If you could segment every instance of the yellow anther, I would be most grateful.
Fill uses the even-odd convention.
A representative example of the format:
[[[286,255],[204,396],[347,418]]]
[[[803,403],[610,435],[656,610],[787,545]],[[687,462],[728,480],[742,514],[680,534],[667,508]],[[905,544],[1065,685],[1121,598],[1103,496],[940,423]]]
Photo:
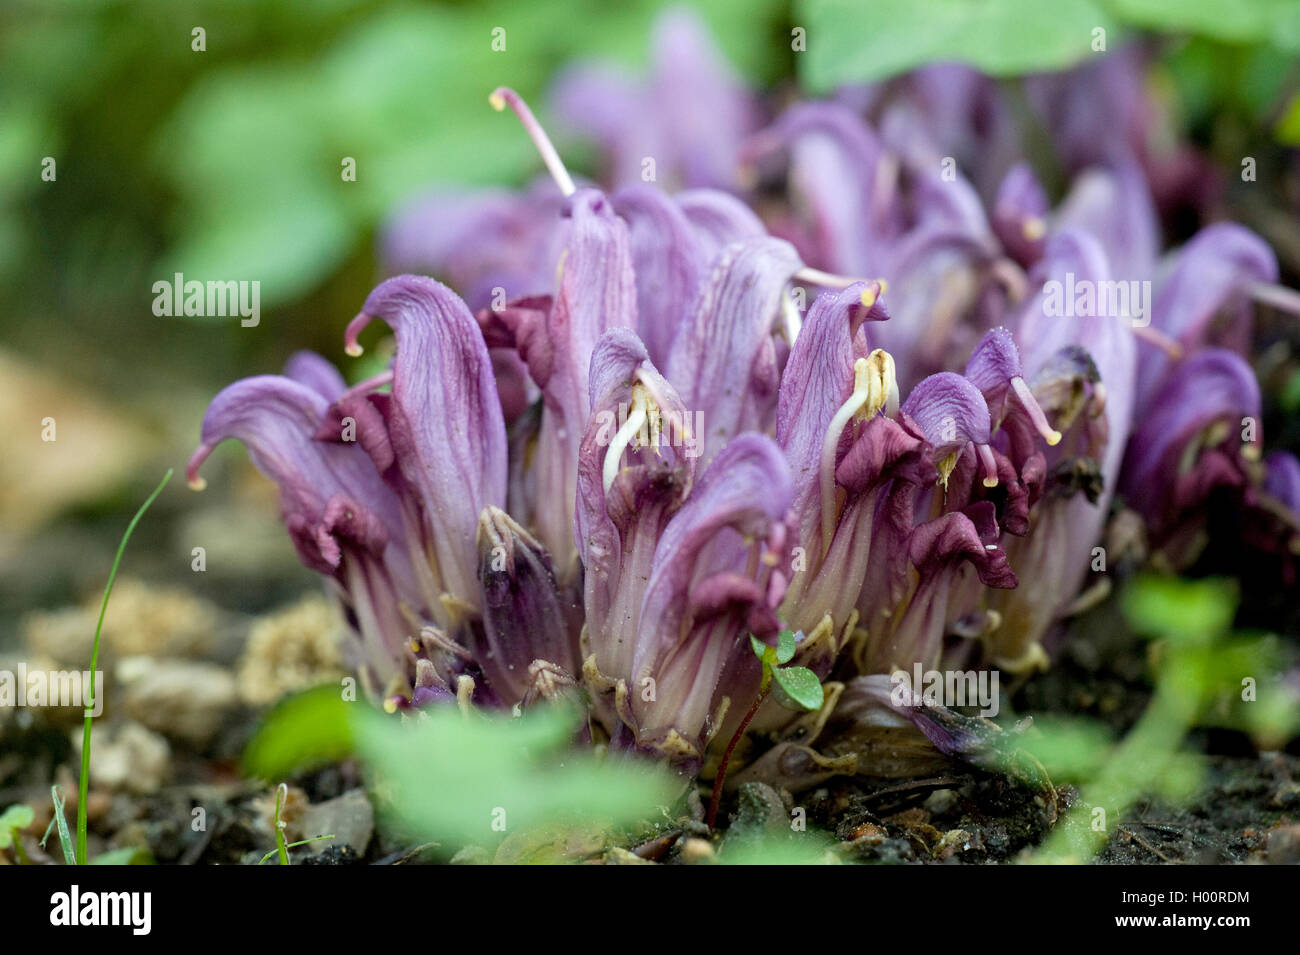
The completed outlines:
[[[854,387],[852,393],[836,412],[827,428],[822,450],[820,473],[822,521],[822,553],[828,549],[833,535],[837,505],[834,476],[836,452],[843,429],[852,420],[868,420],[884,409],[889,416],[897,415],[899,395],[894,362],[891,355],[882,349],[875,349],[868,357],[856,359],[854,366]]]

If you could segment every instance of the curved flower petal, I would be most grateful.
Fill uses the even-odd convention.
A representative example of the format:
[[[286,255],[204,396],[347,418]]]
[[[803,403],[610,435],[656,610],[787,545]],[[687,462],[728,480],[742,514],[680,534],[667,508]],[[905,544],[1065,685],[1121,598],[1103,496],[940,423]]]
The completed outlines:
[[[355,446],[313,440],[329,408],[325,397],[305,384],[281,376],[259,376],[232,383],[214,398],[203,421],[201,442],[186,467],[191,486],[202,487],[198,471],[214,447],[232,437],[245,444],[253,464],[280,487],[281,508],[286,527],[303,564],[332,579],[351,620],[359,631],[367,685],[378,694],[392,681],[406,681],[404,639],[412,625],[399,611],[400,606],[420,607],[419,593],[401,534],[400,506],[365,453]]]
[[[1300,515],[1300,460],[1288,452],[1276,451],[1269,454],[1265,460],[1266,472],[1264,490],[1295,514]]]
[[[1258,383],[1249,365],[1235,353],[1220,349],[1205,349],[1176,367],[1136,427],[1125,464],[1124,489],[1127,501],[1146,516],[1154,536],[1158,538],[1189,512],[1198,509],[1214,486],[1242,486],[1246,481],[1239,456],[1259,457],[1257,432],[1261,401]],[[1242,433],[1253,434],[1253,440],[1244,443]]]
[[[357,334],[376,317],[393,327],[398,343],[387,423],[395,466],[387,472],[418,505],[422,549],[429,555],[438,590],[474,608],[478,602],[476,534],[479,514],[486,506],[505,504],[506,448],[504,421],[488,349],[475,320],[463,302],[446,287],[426,277],[402,276],[382,282],[368,297],[363,310],[346,330],[349,349],[355,349]]]
[[[1128,157],[1118,156],[1105,166],[1087,169],[1077,177],[1053,219],[1053,230],[1076,229],[1089,234],[1099,241],[1117,278],[1130,281],[1147,279],[1154,269],[1160,236],[1159,222],[1147,182],[1139,165]]]
[[[557,83],[551,98],[560,121],[582,136],[595,137],[612,157],[611,180],[621,184],[643,179],[646,158],[653,160],[655,179],[672,187],[729,187],[735,185],[737,146],[755,125],[757,109],[752,95],[739,82],[695,13],[679,7],[661,13],[653,28],[651,73],[643,83],[629,83],[619,70],[585,63],[566,72]]]
[[[757,215],[741,200],[727,193],[712,189],[693,189],[676,193],[674,199],[688,219],[696,228],[698,238],[703,242],[705,261],[711,261],[722,248],[736,241],[766,235],[766,230]]]
[[[655,548],[668,522],[692,490],[701,437],[675,390],[654,368],[641,341],[630,331],[614,328],[603,335],[592,355],[591,386],[593,414],[580,450],[576,520],[577,547],[582,560],[588,640],[601,673],[631,674],[644,587],[651,571]]]
[[[988,406],[978,388],[963,376],[947,371],[927,377],[913,388],[902,406],[902,411],[914,420],[934,449],[937,457],[942,458],[962,450],[969,443],[979,446],[987,446],[990,440],[990,418]]]
[[[784,547],[784,517],[791,499],[790,479],[785,460],[776,444],[764,436],[748,434],[735,438],[710,465],[685,504],[667,526],[656,548],[653,568],[641,608],[641,629],[631,675],[639,691],[644,677],[654,680],[655,694],[632,693],[631,708],[642,743],[662,747],[671,739],[698,753],[715,726],[710,726],[722,674],[735,656],[751,652],[742,642],[747,631],[768,637],[777,627],[774,611],[783,590],[783,575],[773,567]]]
[[[482,628],[471,628],[470,645],[490,687],[506,706],[524,700],[532,684],[531,664],[540,659],[571,674],[578,672],[578,654],[549,557],[542,545],[503,511],[489,506],[480,517],[478,528],[479,568],[484,597]]]
[[[709,260],[704,253],[695,228],[681,207],[660,190],[646,185],[625,187],[613,195],[614,208],[629,225],[629,237],[637,289],[637,330],[651,357],[658,364],[665,362],[671,345]]]
[[[431,273],[457,289],[474,311],[492,304],[499,288],[504,299],[515,299],[547,291],[551,285],[563,198],[557,194],[554,184],[548,179],[533,184],[522,195],[498,190],[438,192],[409,203],[383,229],[380,256],[390,272]]]
[[[1156,292],[1151,325],[1189,354],[1215,341],[1215,317],[1224,316],[1218,334],[1224,337],[1219,343],[1237,345],[1249,343],[1252,307],[1246,287],[1253,282],[1275,282],[1278,274],[1277,261],[1270,247],[1252,231],[1232,223],[1217,223],[1200,230],[1178,253],[1168,274]],[[1177,359],[1161,349],[1147,348],[1140,355],[1137,401],[1145,409]]]
[[[1046,194],[1031,166],[1025,162],[1019,162],[1010,169],[1000,184],[992,211],[991,224],[996,235],[1013,258],[1022,266],[1028,268],[1040,258],[1044,250],[1049,206]]]
[[[291,355],[284,368],[284,376],[308,386],[330,402],[336,400],[347,388],[345,380],[333,364],[315,352],[304,350]]]
[[[913,531],[909,543],[909,558],[920,574],[920,582],[888,638],[874,643],[868,654],[869,672],[891,672],[899,668],[908,669],[917,662],[927,669],[938,663],[949,615],[949,600],[964,562],[969,562],[974,568],[981,583],[992,588],[1009,589],[1017,586],[1017,578],[1009,566],[1006,553],[998,544],[999,532],[992,503],[985,501],[971,505],[965,512],[952,512],[918,525]]]
[[[788,186],[806,212],[809,221],[793,224],[796,235],[790,236],[800,251],[814,266],[843,274],[883,274],[889,241],[898,234],[897,161],[888,154],[874,132],[850,109],[837,103],[802,103],[787,109],[773,125],[752,139],[744,151],[752,161],[784,150],[789,153]]]
[[[699,290],[689,315],[674,340],[667,367],[667,378],[677,386],[687,407],[703,415],[705,427],[704,460],[710,460],[730,438],[746,430],[769,431],[775,416],[779,373],[772,333],[786,287],[801,264],[790,244],[770,237],[737,242],[725,249]]]

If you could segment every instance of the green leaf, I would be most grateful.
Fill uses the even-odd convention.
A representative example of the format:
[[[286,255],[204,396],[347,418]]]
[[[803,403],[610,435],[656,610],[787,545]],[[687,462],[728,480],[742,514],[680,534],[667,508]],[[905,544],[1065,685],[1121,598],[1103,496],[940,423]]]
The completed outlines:
[[[1270,43],[1283,49],[1300,50],[1300,6],[1293,0],[1236,0],[1228,6],[1220,0],[1105,0],[1105,5],[1116,17],[1135,26],[1167,32],[1188,32],[1212,37],[1234,43]]]
[[[817,710],[823,705],[824,695],[820,681],[812,671],[803,667],[787,667],[775,669],[773,675],[777,685],[779,702],[791,709]]]
[[[778,645],[776,649],[776,663],[781,664],[788,663],[794,656],[797,644],[796,636],[793,631],[787,629],[781,631],[778,636]]]
[[[813,829],[802,833],[785,836],[775,836],[725,845],[717,860],[723,865],[835,865],[843,862],[833,853],[834,843],[827,834]]]
[[[1149,575],[1134,582],[1124,593],[1121,602],[1125,617],[1133,628],[1148,635],[1168,638],[1176,642],[1203,643],[1223,633],[1229,626],[1235,613],[1237,602],[1236,587],[1231,581],[1210,579],[1195,581]]]
[[[27,804],[20,803],[11,806],[0,815],[0,849],[7,849],[13,844],[14,833],[28,827],[34,821],[34,810]]]
[[[475,712],[464,716],[456,708],[439,708],[406,723],[358,708],[357,737],[359,755],[377,775],[377,792],[390,796],[389,806],[400,822],[420,836],[435,841],[490,843],[512,833],[565,822],[598,823],[612,826],[631,823],[654,815],[673,800],[680,788],[661,767],[629,760],[600,761],[592,754],[571,749],[578,714],[568,707],[553,707],[515,719]]]
[[[765,669],[770,668],[776,661],[777,650],[769,646],[752,634],[750,636],[751,648],[760,661],[762,662]]]
[[[51,789],[51,794],[55,809],[51,827],[56,827],[66,865],[75,866],[77,861],[73,840],[70,833],[64,810],[64,800],[56,784]],[[49,834],[48,828],[45,836],[42,840],[42,846]]]
[[[152,865],[156,864],[151,852],[147,848],[137,847],[127,847],[105,852],[90,860],[91,865]]]
[[[1030,730],[1019,742],[1020,747],[1037,758],[1053,781],[1080,783],[1094,778],[1100,771],[1113,751],[1115,744],[1114,735],[1106,725],[1097,720],[1043,714],[1035,716]]]
[[[996,76],[1065,68],[1093,56],[1093,30],[1106,29],[1108,49],[1118,41],[1115,22],[1095,0],[943,0],[801,0],[796,5],[795,24],[807,29],[807,50],[795,56],[802,83],[814,92],[822,94],[842,85],[882,79],[932,61],[961,61]]]
[[[282,845],[278,844],[276,848],[269,851],[256,863],[261,866],[277,855],[283,853],[281,864],[288,865],[287,849],[296,847],[320,841],[325,841],[336,838],[333,834],[329,834],[296,841]]]
[[[337,761],[352,754],[354,746],[354,732],[351,709],[368,708],[368,704],[343,701],[340,686],[325,685],[286,698],[267,714],[242,755],[245,773],[268,781],[284,778],[306,767]]]
[[[1291,146],[1300,146],[1300,93],[1297,93],[1289,102],[1275,128],[1275,136],[1281,144]],[[1284,387],[1280,401],[1286,410],[1293,412],[1300,406],[1300,374],[1292,374]]]

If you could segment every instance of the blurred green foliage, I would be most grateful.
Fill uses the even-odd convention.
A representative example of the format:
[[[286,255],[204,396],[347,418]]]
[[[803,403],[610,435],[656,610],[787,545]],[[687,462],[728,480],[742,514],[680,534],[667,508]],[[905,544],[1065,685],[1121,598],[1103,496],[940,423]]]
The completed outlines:
[[[795,0],[795,22],[804,26],[808,34],[807,55],[799,59],[800,79],[813,92],[828,92],[839,85],[883,79],[928,62],[947,60],[965,62],[993,75],[1003,76],[1067,68],[1102,50],[1110,50],[1135,29],[1210,38],[1230,44],[1259,44],[1292,57],[1300,51],[1300,5],[1291,0],[1235,0],[1229,7],[1215,0],[1005,0]],[[1094,47],[1098,30],[1104,30],[1104,46]]]
[[[344,702],[337,687],[322,687],[287,699],[267,716],[243,755],[248,774],[270,781],[348,754],[356,754],[371,774],[371,790],[403,830],[433,842],[489,846],[514,833],[522,846],[548,845],[555,828],[570,825],[601,831],[654,818],[677,798],[683,784],[658,767],[635,760],[600,759],[589,749],[571,746],[580,716],[568,706],[547,707],[518,718],[476,710],[464,714],[455,706],[433,707],[408,720],[382,714],[363,702]]]
[[[1024,748],[1040,762],[1054,782],[1070,782],[1080,786],[1080,800],[1033,858],[1035,862],[1085,861],[1099,851],[1127,813],[1143,797],[1157,796],[1178,804],[1191,798],[1204,782],[1204,757],[1183,745],[1193,727],[1224,727],[1247,732],[1261,748],[1281,746],[1300,728],[1300,713],[1293,692],[1281,683],[1281,645],[1273,635],[1230,633],[1238,598],[1233,582],[1213,579],[1194,581],[1148,575],[1133,582],[1121,596],[1121,605],[1130,628],[1154,641],[1148,646],[1154,689],[1151,701],[1135,725],[1118,741],[1099,723],[1079,718],[1036,720]]]
[[[592,0],[561,3],[380,3],[373,0],[310,0],[177,3],[170,0],[22,3],[0,13],[0,82],[6,105],[0,119],[0,272],[33,288],[58,287],[66,293],[48,304],[89,292],[100,298],[116,293],[137,309],[148,304],[142,279],[174,272],[260,279],[264,307],[300,299],[371,240],[376,224],[411,193],[435,183],[520,183],[538,164],[518,125],[487,107],[487,93],[505,83],[538,102],[554,70],[573,57],[597,55],[634,66],[646,59],[650,26],[663,0],[634,0],[614,6]],[[698,5],[724,51],[752,80],[771,81],[787,67],[769,43],[783,6],[774,0],[716,0]],[[58,188],[39,179],[42,157],[58,160]],[[343,157],[356,159],[357,180],[345,183],[340,175]],[[194,27],[205,30],[205,51],[192,50]],[[493,29],[504,28],[505,51],[493,50]]]
[[[883,79],[927,62],[952,60],[966,62],[996,76],[1069,67],[1090,55],[1093,28],[1114,29],[1116,24],[1094,0],[978,0],[928,0],[796,0],[796,21],[808,30],[808,51],[798,62],[801,82],[811,91],[825,93],[841,85]]]

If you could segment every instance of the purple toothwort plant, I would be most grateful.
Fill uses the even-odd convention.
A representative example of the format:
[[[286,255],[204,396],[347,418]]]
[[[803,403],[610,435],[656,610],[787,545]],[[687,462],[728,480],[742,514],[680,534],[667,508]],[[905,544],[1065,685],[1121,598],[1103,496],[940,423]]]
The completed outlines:
[[[751,767],[797,786],[854,767],[856,757],[819,755],[810,743],[829,727],[919,732],[939,751],[975,758],[988,730],[928,700],[891,694],[890,673],[962,661],[1024,672],[1047,665],[1052,634],[1099,585],[1092,554],[1121,505],[1140,516],[1152,540],[1185,559],[1209,494],[1233,488],[1261,515],[1255,525],[1299,534],[1300,468],[1288,454],[1261,460],[1260,391],[1243,357],[1243,323],[1258,300],[1291,305],[1268,247],[1240,226],[1211,225],[1159,268],[1158,225],[1149,179],[1159,157],[1120,145],[1080,172],[1056,208],[1019,151],[998,87],[964,68],[929,68],[898,84],[795,105],[761,129],[757,102],[703,51],[691,58],[691,95],[655,95],[686,80],[665,52],[646,87],[611,86],[587,69],[568,74],[556,96],[563,115],[586,117],[622,184],[650,136],[676,194],[643,180],[609,192],[574,180],[528,105],[510,88],[494,91],[491,105],[517,115],[551,177],[524,192],[432,197],[398,216],[384,243],[390,264],[432,270],[455,286],[407,273],[380,283],[345,332],[347,354],[376,320],[393,331],[397,351],[388,371],[350,387],[324,358],[299,353],[280,376],[253,377],[225,388],[208,409],[189,479],[224,438],[243,440],[255,466],[280,486],[283,519],[303,563],[323,575],[355,634],[356,663],[371,694],[395,710],[447,703],[510,708],[567,694],[586,701],[590,735],[617,752],[654,754],[693,774],[745,730],[775,735],[779,743]],[[764,672],[750,639],[772,645],[785,630],[796,632],[792,661],[826,681],[822,710],[804,719],[761,697]],[[1091,129],[1093,107],[1044,81],[1035,102],[1067,104],[1052,133],[1071,142]],[[947,150],[988,157],[970,182],[933,162]],[[873,745],[878,772],[903,771],[907,760]],[[681,19],[662,26],[666,51],[693,34]],[[1128,282],[1140,291],[1118,311],[1097,305]],[[740,199],[753,182],[766,186],[761,205]]]

